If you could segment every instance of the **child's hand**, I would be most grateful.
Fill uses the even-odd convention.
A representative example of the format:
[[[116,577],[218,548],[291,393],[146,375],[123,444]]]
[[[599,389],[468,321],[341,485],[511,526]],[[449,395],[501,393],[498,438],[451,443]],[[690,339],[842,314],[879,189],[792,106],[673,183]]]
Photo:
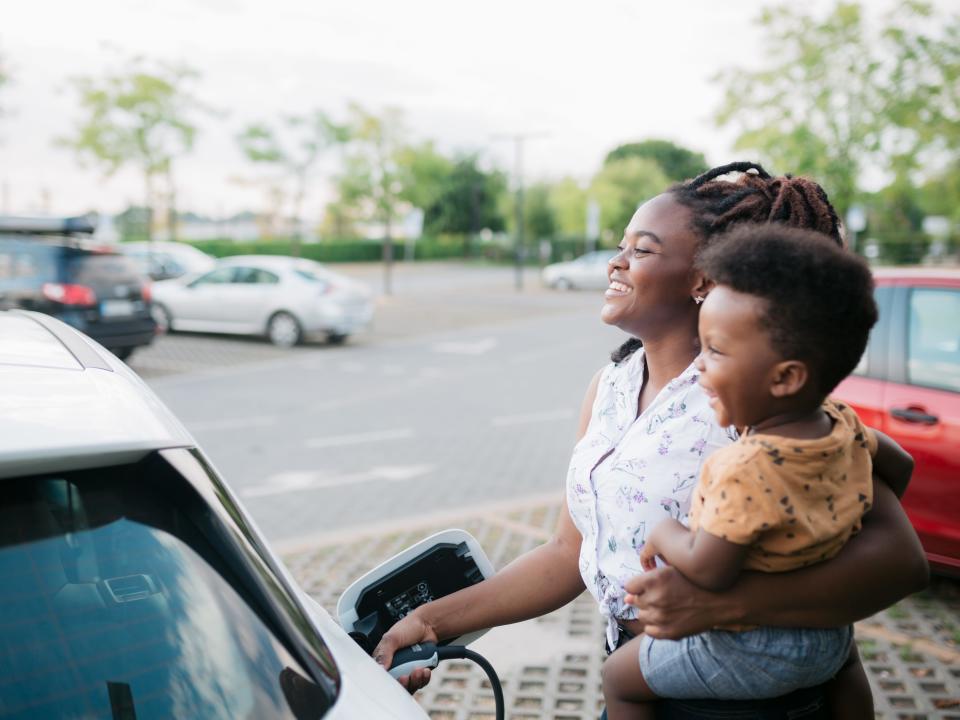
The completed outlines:
[[[659,551],[655,544],[652,540],[647,540],[640,552],[640,559],[643,569],[647,571],[656,569],[657,566],[656,561]]]

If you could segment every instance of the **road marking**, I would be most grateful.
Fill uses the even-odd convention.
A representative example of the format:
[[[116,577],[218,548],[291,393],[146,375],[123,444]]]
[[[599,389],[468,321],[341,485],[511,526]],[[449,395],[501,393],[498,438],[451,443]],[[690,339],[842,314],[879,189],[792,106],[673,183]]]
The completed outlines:
[[[573,415],[573,411],[570,408],[566,409],[525,414],[494,417],[491,421],[492,426],[499,427],[557,421],[570,419]]]
[[[387,440],[392,440],[409,438],[414,436],[414,430],[410,427],[369,432],[312,438],[305,441],[305,446],[311,448],[335,447]]]
[[[273,416],[259,416],[261,417],[237,418],[229,418],[200,421],[185,421],[184,424],[191,432],[199,432],[231,430],[250,428],[266,427],[278,424],[278,418]]]
[[[435,469],[435,465],[413,465],[409,466],[377,466],[361,472],[341,475],[326,475],[320,472],[294,471],[276,474],[268,478],[265,484],[245,488],[240,493],[245,497],[262,497],[311,490],[352,485],[374,481],[391,482],[403,482],[428,474]]]
[[[498,344],[497,338],[489,337],[470,342],[464,342],[450,341],[437,343],[432,346],[432,351],[441,353],[465,355],[480,355],[486,353],[495,348]]]

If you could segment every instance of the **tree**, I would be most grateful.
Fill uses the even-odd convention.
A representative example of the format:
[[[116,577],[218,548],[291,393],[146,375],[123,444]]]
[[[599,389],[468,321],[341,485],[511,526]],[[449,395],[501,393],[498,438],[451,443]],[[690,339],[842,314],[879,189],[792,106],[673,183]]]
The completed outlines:
[[[608,153],[604,161],[604,165],[617,160],[633,157],[647,158],[656,162],[669,180],[677,182],[692,178],[702,173],[708,169],[703,154],[692,151],[665,140],[652,139],[640,142],[630,143],[621,145]]]
[[[823,184],[842,215],[859,195],[860,179],[867,168],[896,176],[916,170],[925,154],[938,148],[957,148],[960,117],[958,94],[960,19],[934,18],[928,4],[910,1],[901,3],[876,28],[866,19],[859,3],[839,2],[823,20],[785,6],[762,11],[758,21],[763,31],[765,62],[762,70],[729,69],[718,76],[726,85],[726,96],[716,116],[720,125],[734,125],[740,130],[736,148],[755,151],[775,170],[810,175]]]
[[[553,209],[557,226],[557,230],[560,234],[570,236],[584,236],[586,232],[587,193],[575,179],[567,177],[554,184],[550,188],[550,203]]]
[[[400,206],[405,202],[404,179],[409,177],[400,166],[401,154],[405,147],[405,131],[401,110],[387,107],[379,116],[353,102],[349,108],[348,126],[351,139],[342,174],[338,180],[339,200],[345,207],[357,209],[359,215],[379,223],[383,231],[384,288],[387,295],[391,293],[391,268],[393,257],[393,226],[398,216]]]
[[[171,234],[175,232],[176,196],[174,177],[174,161],[192,150],[198,129],[193,119],[198,113],[210,111],[187,88],[200,77],[198,73],[189,67],[149,61],[138,57],[129,61],[127,69],[100,79],[89,77],[75,78],[72,82],[79,95],[83,116],[73,135],[59,140],[60,144],[73,150],[82,162],[91,161],[109,177],[124,166],[135,166],[141,173],[144,184],[144,203],[152,216],[158,197],[158,179],[164,183]],[[152,232],[152,221],[147,232]]]
[[[504,230],[505,224],[500,201],[506,191],[506,179],[501,172],[486,172],[479,168],[477,155],[466,155],[455,160],[444,180],[439,193],[431,204],[425,206],[425,227],[428,232],[471,235],[485,229],[497,232]]]
[[[600,224],[602,232],[609,237],[615,237],[621,234],[638,206],[648,199],[664,191],[671,184],[657,162],[650,159],[637,157],[631,157],[606,163],[592,181],[589,190],[589,196],[600,205]]]
[[[283,132],[279,133],[266,123],[257,123],[249,126],[236,138],[242,151],[251,162],[276,168],[280,175],[281,186],[285,181],[292,184],[290,212],[294,222],[293,243],[293,255],[299,255],[302,236],[300,225],[303,204],[316,166],[325,151],[336,145],[343,145],[349,138],[348,128],[332,121],[324,111],[317,109],[306,115],[285,116],[282,121]]]

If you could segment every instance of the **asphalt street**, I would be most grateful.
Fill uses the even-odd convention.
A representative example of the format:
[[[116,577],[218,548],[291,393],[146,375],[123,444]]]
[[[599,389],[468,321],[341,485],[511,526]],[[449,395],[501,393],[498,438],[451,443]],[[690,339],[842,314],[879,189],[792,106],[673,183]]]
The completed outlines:
[[[193,433],[216,467],[239,493],[269,539],[288,542],[349,527],[549,493],[561,494],[579,408],[587,383],[622,336],[598,320],[599,292],[557,293],[540,289],[531,275],[522,294],[514,290],[511,270],[436,265],[397,269],[394,296],[380,298],[374,329],[341,347],[316,345],[283,352],[257,340],[180,335],[164,338],[130,362]],[[352,269],[358,278],[370,273],[369,266]]]

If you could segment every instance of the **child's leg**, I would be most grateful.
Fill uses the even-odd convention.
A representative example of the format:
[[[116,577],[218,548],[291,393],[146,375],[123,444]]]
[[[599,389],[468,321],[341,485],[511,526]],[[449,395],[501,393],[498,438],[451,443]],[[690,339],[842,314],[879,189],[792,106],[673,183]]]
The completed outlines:
[[[654,716],[654,707],[652,703],[656,697],[645,682],[639,663],[640,642],[643,636],[639,636],[622,646],[608,657],[602,668],[603,686],[607,715],[610,720],[652,720]]]
[[[837,674],[827,685],[826,698],[831,717],[836,719],[871,720],[875,717],[872,694],[866,674],[858,654],[857,646],[853,642],[848,659]]]

